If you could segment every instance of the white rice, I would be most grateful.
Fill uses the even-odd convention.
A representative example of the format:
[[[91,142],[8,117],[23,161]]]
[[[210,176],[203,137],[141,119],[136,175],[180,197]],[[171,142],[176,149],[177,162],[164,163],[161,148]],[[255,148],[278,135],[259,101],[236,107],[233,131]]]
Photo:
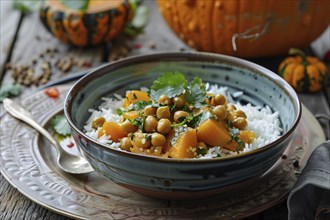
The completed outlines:
[[[223,94],[226,98],[228,102],[236,105],[237,109],[244,111],[247,117],[248,124],[247,129],[255,133],[257,138],[250,144],[245,144],[245,147],[241,153],[248,152],[264,146],[275,140],[281,135],[282,129],[280,126],[279,113],[277,112],[273,112],[269,106],[262,107],[258,106],[252,106],[251,104],[243,105],[238,102],[234,103],[233,97],[235,98],[244,94],[240,91],[230,94],[227,87],[220,87],[217,85],[209,85],[207,82],[206,87],[207,91],[214,94]],[[119,123],[121,118],[116,113],[116,109],[121,108],[123,97],[117,94],[115,94],[116,99],[112,98],[101,98],[104,102],[99,106],[98,110],[90,109],[91,115],[84,128],[86,134],[92,138],[113,148],[120,149],[120,143],[113,143],[108,136],[104,135],[98,139],[98,132],[92,128],[92,121],[96,118],[102,116],[108,121]],[[199,158],[211,158],[229,156],[238,154],[236,153],[217,146],[209,149],[207,153],[203,156],[199,155]],[[147,91],[147,89],[143,87],[143,91]]]

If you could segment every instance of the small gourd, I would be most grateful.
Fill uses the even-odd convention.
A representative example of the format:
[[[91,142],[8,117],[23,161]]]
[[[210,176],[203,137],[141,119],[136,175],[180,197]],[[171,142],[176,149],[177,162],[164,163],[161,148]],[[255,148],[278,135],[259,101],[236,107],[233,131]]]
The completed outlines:
[[[287,58],[282,61],[279,67],[279,75],[285,79],[297,92],[316,92],[320,90],[325,84],[327,75],[328,74],[328,70],[325,64],[317,58],[312,56],[307,56],[303,51],[294,48],[289,51],[289,55],[294,55]]]

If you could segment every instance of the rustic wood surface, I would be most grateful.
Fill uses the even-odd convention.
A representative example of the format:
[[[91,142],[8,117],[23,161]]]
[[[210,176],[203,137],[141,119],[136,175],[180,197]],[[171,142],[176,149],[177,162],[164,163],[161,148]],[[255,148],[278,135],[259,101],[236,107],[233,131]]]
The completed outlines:
[[[78,49],[63,44],[51,36],[42,25],[38,17],[38,13],[31,13],[24,16],[17,10],[12,9],[12,1],[0,1],[1,17],[1,48],[0,67],[1,71],[2,86],[13,81],[10,70],[5,70],[6,62],[16,65],[30,65],[33,59],[39,58],[37,65],[42,65],[40,60],[47,61],[48,58],[52,64],[58,59],[65,56],[69,56],[87,60],[96,66],[103,62],[108,61],[107,51],[105,45],[87,49]],[[149,23],[145,30],[145,33],[140,35],[134,39],[119,38],[114,41],[114,45],[127,45],[130,49],[129,56],[156,52],[191,50],[178,39],[161,18],[153,1],[144,1],[149,5],[150,16]],[[25,196],[7,182],[7,181],[0,173],[0,219],[8,220],[9,219],[54,219],[59,220],[68,218],[42,207]],[[314,115],[325,114],[330,115],[329,102],[330,93],[329,82],[328,87],[316,94],[298,94],[301,101]],[[266,211],[248,219],[287,219],[286,200],[284,202]],[[264,66],[276,72],[277,67],[283,57],[264,58],[252,61]],[[70,72],[64,73],[56,69],[53,64],[51,80],[55,80],[85,68],[74,67]],[[55,48],[59,51],[51,58],[44,57],[40,58],[40,54],[49,48]],[[320,119],[321,123],[329,140],[330,135],[330,129],[329,122],[324,120]],[[32,86],[24,89],[24,94],[35,92],[39,88],[36,86]],[[38,67],[36,67],[36,74],[40,74]]]

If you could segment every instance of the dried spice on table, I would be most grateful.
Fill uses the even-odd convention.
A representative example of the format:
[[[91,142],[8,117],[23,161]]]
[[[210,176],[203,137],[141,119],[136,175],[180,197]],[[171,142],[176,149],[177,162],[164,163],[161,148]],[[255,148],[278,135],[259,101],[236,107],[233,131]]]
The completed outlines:
[[[12,77],[16,83],[29,87],[29,86],[33,85],[37,86],[45,84],[50,81],[53,74],[59,72],[66,74],[76,68],[79,70],[89,68],[93,66],[92,62],[88,59],[79,57],[67,56],[59,58],[58,49],[53,47],[49,47],[42,51],[37,56],[32,58],[28,65],[14,64],[10,63],[6,64],[6,69],[11,72]]]

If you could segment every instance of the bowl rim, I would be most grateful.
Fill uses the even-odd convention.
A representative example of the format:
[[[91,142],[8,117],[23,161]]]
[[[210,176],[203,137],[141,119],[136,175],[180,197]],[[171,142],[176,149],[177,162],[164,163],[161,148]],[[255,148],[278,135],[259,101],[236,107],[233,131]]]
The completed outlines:
[[[295,90],[282,78],[270,70],[260,65],[244,59],[227,55],[204,52],[159,52],[156,53],[132,56],[104,65],[94,69],[76,82],[74,84],[70,89],[66,96],[64,103],[64,114],[71,128],[80,135],[96,146],[100,147],[104,150],[123,156],[147,160],[157,161],[167,163],[212,163],[222,161],[233,160],[239,158],[243,158],[258,154],[276,146],[278,144],[282,142],[293,133],[299,122],[302,114],[301,103]],[[71,111],[72,101],[79,91],[79,87],[85,85],[95,77],[95,75],[102,75],[125,66],[148,62],[163,61],[181,61],[187,61],[217,62],[221,63],[234,64],[245,69],[250,69],[251,71],[269,79],[279,86],[290,98],[292,103],[297,109],[297,114],[291,127],[282,135],[274,141],[260,148],[239,154],[226,157],[208,158],[203,159],[185,158],[181,159],[175,158],[167,158],[141,154],[134,153],[118,149],[112,148],[93,139],[81,131],[73,122],[70,115]]]

